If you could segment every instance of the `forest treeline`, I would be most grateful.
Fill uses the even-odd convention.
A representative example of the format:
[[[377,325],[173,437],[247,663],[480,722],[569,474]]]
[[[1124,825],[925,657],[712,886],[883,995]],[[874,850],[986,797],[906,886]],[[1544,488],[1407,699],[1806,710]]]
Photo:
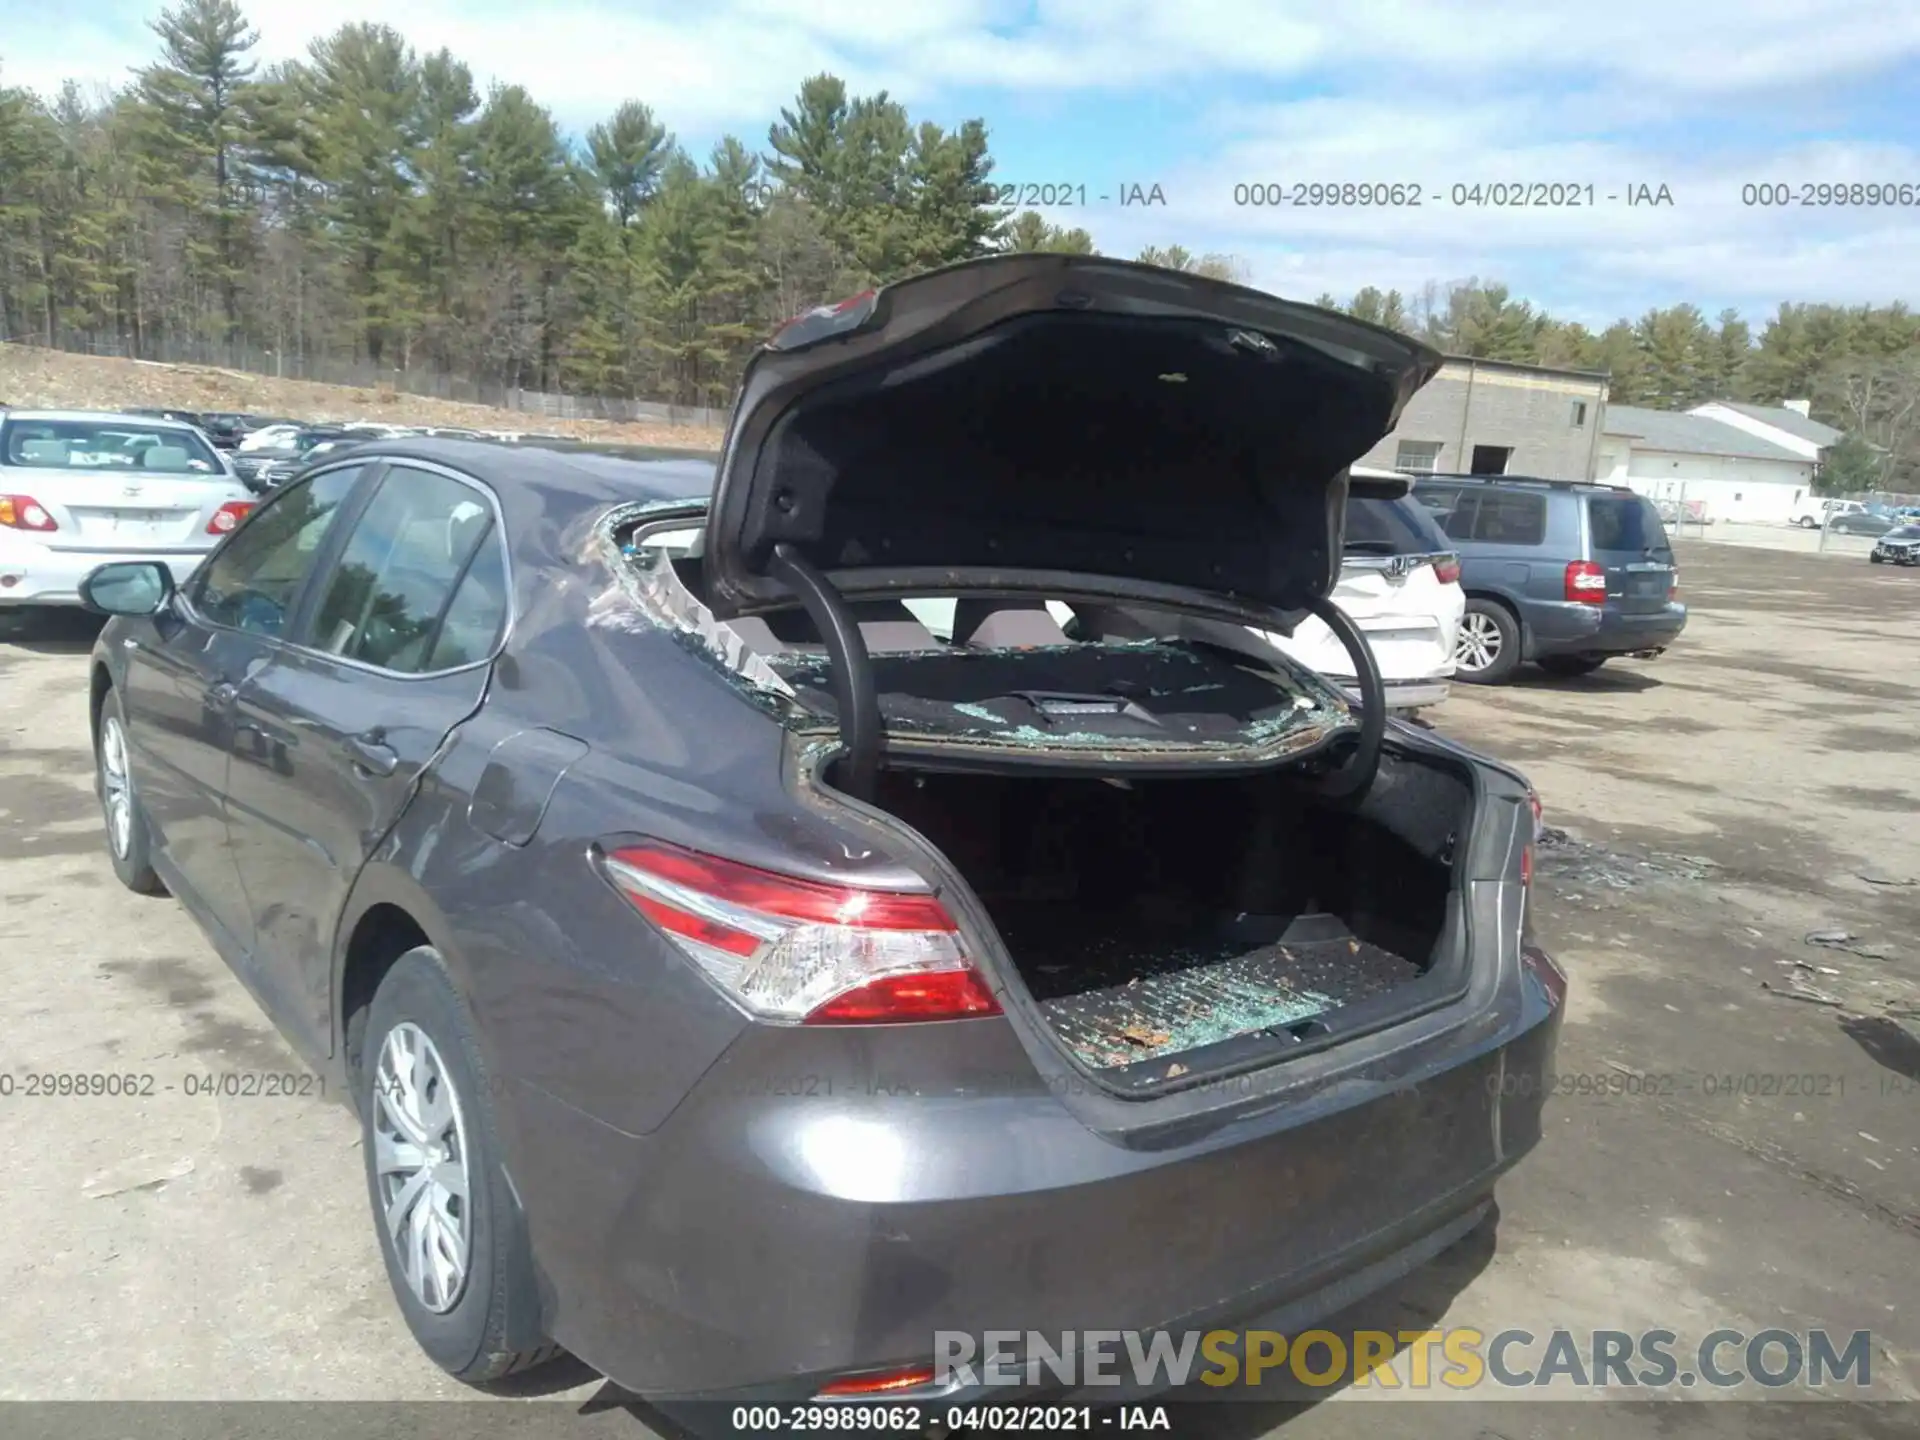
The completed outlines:
[[[987,123],[976,118],[949,129],[914,117],[886,93],[855,96],[833,75],[810,77],[755,141],[729,135],[696,157],[640,96],[575,137],[524,87],[497,84],[482,93],[469,66],[446,50],[420,55],[389,25],[346,24],[291,62],[260,64],[257,33],[235,0],[183,0],[154,20],[154,58],[113,92],[91,96],[72,83],[53,96],[0,86],[0,328],[6,339],[143,356],[270,351],[300,367],[317,356],[547,390],[724,406],[746,353],[784,319],[810,306],[918,270],[1005,249],[1096,252],[1090,233],[996,206]],[[1859,437],[1835,462],[1863,484],[1910,477],[1920,464],[1920,320],[1908,308],[1786,303],[1757,326],[1730,310],[1711,318],[1683,303],[1596,331],[1548,315],[1493,281],[1435,282],[1410,295],[1370,288],[1321,302],[1409,332],[1455,354],[1609,371],[1615,402],[1681,409],[1708,399],[1813,400],[1815,415]],[[1232,278],[1247,277],[1242,261],[1165,245],[1135,258]]]

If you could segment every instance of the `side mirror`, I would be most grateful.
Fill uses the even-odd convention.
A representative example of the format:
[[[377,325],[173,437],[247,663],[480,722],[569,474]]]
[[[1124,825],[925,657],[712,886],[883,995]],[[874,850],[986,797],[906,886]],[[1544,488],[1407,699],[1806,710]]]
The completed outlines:
[[[150,615],[156,613],[171,599],[176,587],[170,567],[158,562],[116,562],[98,566],[81,581],[77,591],[83,603],[91,611],[108,615]]]

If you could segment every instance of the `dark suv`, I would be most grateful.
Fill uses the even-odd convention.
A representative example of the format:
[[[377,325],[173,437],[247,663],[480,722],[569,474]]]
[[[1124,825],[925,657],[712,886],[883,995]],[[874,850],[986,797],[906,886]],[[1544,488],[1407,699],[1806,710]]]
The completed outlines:
[[[1622,487],[1511,476],[1432,475],[1417,478],[1414,495],[1434,513],[1459,553],[1467,601],[1456,648],[1456,679],[1468,683],[1501,684],[1527,659],[1556,675],[1587,674],[1618,655],[1649,659],[1663,652],[1686,626],[1686,607],[1677,601],[1677,571],[1665,528],[1652,501]]]

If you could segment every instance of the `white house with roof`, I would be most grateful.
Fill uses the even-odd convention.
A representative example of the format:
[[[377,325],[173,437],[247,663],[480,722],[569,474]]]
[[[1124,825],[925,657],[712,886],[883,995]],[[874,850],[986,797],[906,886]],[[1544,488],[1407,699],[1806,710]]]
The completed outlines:
[[[1609,404],[1596,452],[1595,480],[1624,485],[1657,501],[1672,501],[1719,521],[1789,522],[1799,502],[1811,493],[1820,449],[1831,442],[1807,431],[1818,431],[1838,439],[1838,433],[1784,407],[1737,406],[1722,401],[1685,413]],[[1779,420],[1791,416],[1795,429]]]

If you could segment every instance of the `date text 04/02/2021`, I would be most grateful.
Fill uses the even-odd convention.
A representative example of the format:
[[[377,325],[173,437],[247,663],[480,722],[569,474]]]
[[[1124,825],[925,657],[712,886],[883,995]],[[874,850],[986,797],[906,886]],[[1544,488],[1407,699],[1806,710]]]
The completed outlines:
[[[1669,185],[1655,182],[1618,182],[1603,186],[1581,181],[1492,181],[1458,182],[1443,186],[1414,182],[1372,181],[1303,181],[1261,180],[1236,183],[1232,190],[1232,203],[1243,208],[1472,208],[1477,209],[1590,208],[1603,204],[1623,204],[1630,207],[1670,208],[1676,202]]]
[[[875,1401],[819,1404],[735,1406],[729,1417],[734,1433],[893,1433],[917,1436],[936,1424],[951,1432],[1086,1433],[1110,1431],[1171,1431],[1175,1428],[1166,1405],[1134,1404],[1097,1409],[1084,1405],[1010,1405],[968,1404],[941,1408],[902,1402]]]

